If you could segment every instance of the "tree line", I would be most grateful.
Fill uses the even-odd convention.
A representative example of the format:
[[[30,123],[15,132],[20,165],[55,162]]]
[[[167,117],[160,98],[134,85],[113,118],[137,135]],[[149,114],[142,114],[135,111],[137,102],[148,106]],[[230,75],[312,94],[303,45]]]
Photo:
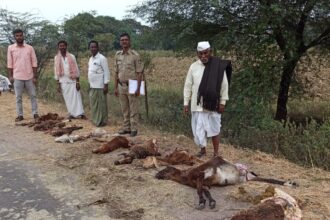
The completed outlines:
[[[79,57],[80,53],[86,51],[88,40],[97,39],[105,52],[119,48],[118,36],[123,32],[128,32],[133,38],[133,47],[137,49],[154,50],[159,49],[194,50],[196,43],[201,40],[209,40],[217,53],[221,56],[230,51],[239,67],[238,74],[233,82],[232,89],[240,91],[236,94],[235,108],[239,109],[246,105],[264,107],[277,100],[276,112],[274,116],[275,120],[285,120],[287,116],[287,104],[289,96],[289,90],[292,83],[295,68],[300,59],[312,48],[328,53],[330,46],[330,5],[328,0],[228,0],[145,0],[130,11],[132,16],[146,19],[149,25],[144,25],[131,18],[117,20],[110,16],[98,16],[95,11],[80,13],[66,20],[60,25],[53,24],[28,13],[14,13],[0,8],[0,44],[5,46],[13,42],[12,30],[18,26],[25,31],[26,41],[35,47],[39,63],[39,72],[41,72],[45,62],[54,55],[57,41],[63,38],[68,41],[72,53]]]
[[[235,57],[240,64],[239,85],[245,85],[240,89],[238,98],[242,99],[240,103],[249,102],[253,105],[263,105],[272,101],[275,95],[278,101],[274,118],[278,120],[285,120],[287,116],[287,104],[295,68],[298,62],[310,49],[314,48],[328,52],[330,48],[330,5],[328,0],[245,0],[146,0],[131,11],[137,15],[148,20],[152,27],[162,32],[168,36],[176,47],[184,48],[195,46],[196,42],[202,40],[209,40],[218,50],[235,51]]]

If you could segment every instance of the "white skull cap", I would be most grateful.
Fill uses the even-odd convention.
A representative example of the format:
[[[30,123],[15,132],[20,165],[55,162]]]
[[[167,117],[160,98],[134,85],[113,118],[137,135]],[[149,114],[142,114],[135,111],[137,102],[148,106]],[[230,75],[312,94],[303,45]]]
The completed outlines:
[[[202,51],[210,48],[210,45],[208,41],[200,41],[202,42],[198,42],[197,49],[197,51]]]

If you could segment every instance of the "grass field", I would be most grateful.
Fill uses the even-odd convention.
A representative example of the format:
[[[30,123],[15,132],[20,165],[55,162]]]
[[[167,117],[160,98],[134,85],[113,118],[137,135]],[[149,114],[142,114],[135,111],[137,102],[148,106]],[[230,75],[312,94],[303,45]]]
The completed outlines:
[[[330,163],[327,159],[330,155],[330,145],[329,140],[330,126],[326,123],[321,126],[315,123],[303,128],[284,127],[272,119],[273,112],[260,112],[257,106],[247,106],[245,108],[262,115],[256,118],[255,124],[246,126],[244,121],[250,119],[246,117],[235,121],[237,112],[231,106],[237,101],[231,97],[228,103],[228,107],[231,111],[225,111],[222,130],[222,142],[232,143],[238,146],[262,150],[276,155],[285,157],[301,164],[309,166],[319,166],[330,170]],[[150,52],[143,51],[141,54],[146,64],[145,75],[147,81],[148,99],[148,118],[146,110],[146,97],[140,97],[140,113],[141,123],[148,126],[154,127],[162,131],[183,134],[191,136],[190,118],[182,115],[183,95],[183,85],[190,64],[196,60],[195,56],[184,57],[168,52]],[[289,96],[288,109],[288,115],[292,117],[299,117],[303,122],[307,117],[324,119],[330,116],[330,65],[326,58],[313,55],[315,58],[305,57],[296,69],[294,80]],[[63,102],[62,96],[56,93],[56,83],[53,77],[53,62],[51,59],[42,75],[39,85],[39,96],[48,101]],[[111,76],[109,102],[110,118],[121,118],[121,112],[119,102],[113,93],[114,89],[113,82],[114,77],[113,72],[114,56],[108,57]],[[78,60],[81,76],[81,83],[85,110],[89,111],[87,71],[88,58],[81,58]],[[234,63],[233,81],[237,72],[238,65]],[[234,119],[235,125],[226,122],[228,118]],[[274,111],[276,102],[271,110]]]

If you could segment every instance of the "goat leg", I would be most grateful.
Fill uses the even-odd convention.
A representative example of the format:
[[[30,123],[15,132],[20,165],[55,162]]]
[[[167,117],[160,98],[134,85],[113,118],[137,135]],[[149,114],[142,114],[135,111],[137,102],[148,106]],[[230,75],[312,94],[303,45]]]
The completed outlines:
[[[274,179],[269,178],[265,178],[259,177],[258,176],[253,179],[252,180],[252,181],[256,181],[269,183],[274,184],[287,186],[294,187],[300,186],[295,182],[293,181],[288,180],[290,181],[285,181]]]
[[[205,195],[209,201],[209,205],[210,209],[214,209],[216,205],[216,202],[212,197],[209,191],[205,186],[203,189],[203,191]]]
[[[199,203],[197,207],[196,208],[196,209],[201,210],[205,208],[205,205],[206,201],[203,196],[203,187],[204,173],[202,172],[200,172],[198,176],[197,182],[196,186],[197,184],[197,193],[199,197]]]
[[[114,164],[115,165],[130,164],[131,164],[134,159],[133,157],[129,156],[125,157],[124,159],[118,160],[115,161]]]

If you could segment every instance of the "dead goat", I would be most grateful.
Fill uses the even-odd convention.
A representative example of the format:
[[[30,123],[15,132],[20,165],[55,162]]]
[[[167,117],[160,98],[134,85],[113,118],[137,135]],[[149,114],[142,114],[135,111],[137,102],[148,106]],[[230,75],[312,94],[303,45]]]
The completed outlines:
[[[42,121],[41,123],[34,126],[34,131],[45,131],[50,130],[56,127],[61,128],[65,127],[66,123],[59,120],[49,120],[45,121]]]
[[[40,121],[55,120],[63,120],[64,118],[60,116],[56,113],[48,113],[44,115],[42,115],[35,121],[42,122]]]
[[[45,123],[48,121],[55,121],[59,122],[63,120],[64,118],[59,116],[57,113],[48,113],[46,114],[41,116],[35,120],[29,122],[17,123],[14,125],[19,126],[24,126],[33,127],[40,124]],[[44,131],[49,129],[45,129],[41,128],[46,126],[47,125],[42,125],[42,126],[35,129],[36,130],[42,130]],[[52,123],[54,122],[50,122],[50,124]]]
[[[270,191],[273,195],[264,199],[257,205],[253,206],[246,210],[241,211],[232,217],[231,220],[278,220],[300,220],[302,217],[302,212],[299,206],[297,201],[291,196],[285,192],[277,188],[270,186],[268,186],[265,193],[269,194]]]
[[[120,148],[130,148],[130,146],[129,142],[127,138],[122,136],[118,136],[116,137],[115,137],[110,141],[102,145],[98,148],[97,149],[93,149],[92,152],[98,154],[103,154],[108,153]]]
[[[74,125],[70,127],[66,127],[55,129],[56,130],[51,130],[50,133],[52,136],[57,136],[57,137],[61,136],[65,134],[71,134],[74,130],[78,130],[83,128],[84,127]]]
[[[130,149],[129,153],[126,153],[120,154],[124,156],[124,158],[120,160],[117,160],[113,163],[116,165],[127,164],[131,164],[134,159],[143,159],[147,157],[148,156],[161,156],[161,155],[158,151],[157,143],[156,139],[151,139],[153,140],[146,141],[143,145],[135,144],[130,147]]]
[[[157,159],[161,161],[166,162],[172,165],[183,164],[192,166],[193,165],[196,163],[201,163],[205,162],[192,155],[190,155],[187,151],[183,150],[179,150],[176,148],[173,152],[167,155],[163,158],[157,157]]]
[[[189,154],[188,152],[184,150],[180,150],[176,148],[174,151],[164,157],[157,157],[151,156],[153,157],[147,157],[144,162],[143,165],[144,168],[150,168],[154,167],[159,168],[159,166],[166,165],[175,165],[182,164],[191,166],[197,163],[199,164],[204,162],[205,161],[201,160],[194,156]]]
[[[253,180],[254,181],[268,182],[269,183],[284,185],[296,185],[295,183],[278,180],[274,179],[270,179],[258,177],[255,173],[247,171],[245,167],[241,165],[235,165],[229,162],[218,156],[213,158],[206,162],[196,167],[191,168],[187,170],[180,170],[176,168],[170,166],[160,171],[156,174],[156,178],[159,179],[172,180],[182,184],[190,186],[197,189],[197,193],[199,197],[199,204],[196,209],[204,209],[206,201],[203,196],[203,193],[209,201],[209,206],[212,210],[216,205],[216,201],[212,197],[208,189],[213,185],[223,186],[230,185]]]

